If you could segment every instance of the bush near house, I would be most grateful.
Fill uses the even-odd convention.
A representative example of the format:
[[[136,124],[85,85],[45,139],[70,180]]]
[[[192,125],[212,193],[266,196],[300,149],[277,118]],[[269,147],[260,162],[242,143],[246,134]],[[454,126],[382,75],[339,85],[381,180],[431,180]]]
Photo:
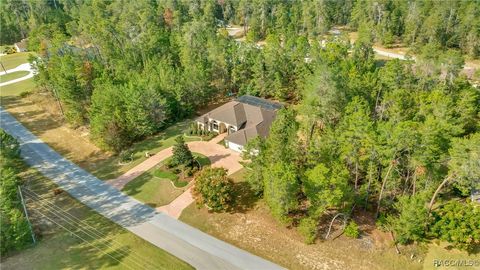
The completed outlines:
[[[234,200],[234,184],[232,180],[227,177],[227,170],[223,168],[204,167],[195,177],[195,185],[193,189],[193,193],[198,206],[205,205],[214,211],[224,211],[228,210],[232,207]]]
[[[217,133],[206,130],[199,128],[197,124],[196,123],[192,123],[188,131],[188,135],[194,136],[198,136],[202,138],[202,140],[206,140],[207,141],[211,139],[217,135]]]

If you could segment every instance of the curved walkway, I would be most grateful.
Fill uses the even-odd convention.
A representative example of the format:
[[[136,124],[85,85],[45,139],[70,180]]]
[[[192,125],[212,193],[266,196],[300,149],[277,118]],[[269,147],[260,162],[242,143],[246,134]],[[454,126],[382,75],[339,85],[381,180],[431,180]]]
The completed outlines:
[[[196,152],[206,156],[209,158],[213,167],[223,167],[228,170],[228,173],[231,174],[241,169],[242,165],[240,164],[241,158],[239,153],[218,144],[227,134],[221,134],[209,141],[198,141],[188,142],[187,145],[192,152]],[[152,168],[159,163],[171,156],[173,147],[169,147],[159,152],[131,169],[124,174],[114,179],[108,180],[105,182],[120,190],[124,188],[124,186],[134,179]]]
[[[20,78],[15,79],[2,83],[0,83],[0,87],[3,86],[19,82],[33,77],[34,75],[34,73],[30,64],[29,63],[25,63],[15,67],[17,68],[10,69],[5,72],[6,71],[2,71],[1,70],[0,75],[4,75],[10,73],[20,71],[27,71],[30,73]]]
[[[0,106],[0,127],[19,140],[21,151],[21,155],[28,164],[49,178],[69,194],[97,212],[147,241],[181,259],[198,269],[214,270],[219,269],[284,269],[279,266],[211,236],[155,210],[124,194],[64,158],[35,136]]]
[[[209,141],[200,141],[188,142],[187,144],[192,152],[196,152],[206,156],[209,158],[213,167],[222,167],[228,170],[229,175],[234,173],[242,168],[240,153],[234,151],[226,148],[217,143],[225,138],[226,134],[221,134]],[[172,147],[163,150],[136,166],[118,178],[106,181],[110,185],[120,190],[128,183],[145,172],[152,168],[159,163],[172,155]],[[166,214],[176,219],[178,219],[185,208],[195,201],[191,193],[191,188],[189,188],[168,205],[158,207],[157,210]]]

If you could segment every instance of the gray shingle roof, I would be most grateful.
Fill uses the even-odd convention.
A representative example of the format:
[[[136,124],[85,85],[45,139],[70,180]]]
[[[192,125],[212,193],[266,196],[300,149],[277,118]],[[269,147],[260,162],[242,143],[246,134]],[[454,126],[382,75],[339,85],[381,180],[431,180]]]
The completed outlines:
[[[197,121],[203,123],[207,123],[209,118],[229,124],[237,127],[238,131],[228,135],[224,140],[241,145],[245,145],[249,140],[259,136],[264,138],[264,137],[268,136],[270,126],[276,115],[276,110],[282,106],[281,104],[255,97],[249,96],[243,96],[234,101],[231,101],[197,118]]]

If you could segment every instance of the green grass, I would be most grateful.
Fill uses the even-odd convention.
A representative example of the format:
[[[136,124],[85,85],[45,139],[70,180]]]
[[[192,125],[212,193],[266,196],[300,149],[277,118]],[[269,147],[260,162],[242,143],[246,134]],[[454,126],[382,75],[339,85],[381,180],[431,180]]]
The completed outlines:
[[[14,72],[8,73],[4,75],[0,75],[0,83],[7,82],[11,80],[12,80],[23,77],[29,74],[29,72],[27,71],[18,71]]]
[[[38,193],[57,206],[85,222],[82,226],[69,227],[80,235],[79,228],[89,228],[96,232],[96,237],[89,238],[88,244],[53,223],[47,223],[40,213],[42,208],[33,203],[27,203],[32,222],[39,241],[36,245],[25,250],[11,254],[6,257],[2,257],[2,269],[131,269],[141,269],[146,267],[160,269],[193,269],[192,267],[172,255],[140,238],[100,215],[71,197],[66,192],[53,196],[52,190],[57,186],[34,170],[30,170],[22,177],[26,182],[26,186]],[[86,234],[82,234],[84,239],[88,238]],[[62,222],[57,216],[56,221]],[[55,216],[51,212],[51,219]]]
[[[223,139],[216,144],[218,144],[226,148],[227,148],[225,143],[225,139]]]
[[[185,191],[185,189],[173,187],[172,182],[173,176],[178,177],[174,174],[172,175],[167,172],[158,172],[158,168],[154,168],[149,170],[127,184],[122,191],[126,194],[135,198],[153,207],[157,207],[168,204]],[[162,178],[156,176],[155,174],[161,175]]]
[[[119,165],[120,159],[118,156],[113,156],[95,164],[95,167],[85,168],[99,178],[105,180],[116,178],[142,162],[146,160],[145,153],[147,150],[150,154],[154,154],[162,150],[174,145],[176,136],[183,134],[188,128],[192,120],[189,119],[175,124],[169,127],[159,134],[144,140],[133,145],[130,149],[133,153],[133,161],[124,165]],[[195,141],[200,140],[197,138],[185,138],[185,141]]]
[[[194,152],[192,153],[195,159],[200,163],[201,167],[206,166],[211,164],[211,163],[210,159],[206,156],[199,153]]]
[[[153,175],[156,177],[164,179],[168,179],[172,181],[174,181],[178,179],[178,176],[175,174],[171,172],[166,171],[158,169],[156,169],[155,171],[154,169]]]
[[[463,251],[449,247],[449,245],[445,243],[440,243],[439,245],[435,244],[430,244],[429,248],[423,263],[423,269],[427,270],[434,269],[441,269],[434,266],[434,260],[477,260],[480,258],[478,253],[476,254],[469,254],[465,251]],[[447,269],[457,270],[464,269],[470,269],[469,267],[454,267],[452,266]],[[473,267],[472,269],[478,269]]]
[[[245,175],[247,171],[247,169],[245,168],[243,168],[230,175],[229,176],[235,183],[244,182],[245,180]]]
[[[6,55],[0,56],[0,61],[3,65],[6,70],[14,68],[20,65],[21,64],[28,63],[28,59],[30,54],[34,54],[31,52],[19,52],[21,53],[17,53]],[[1,70],[1,65],[0,68]]]
[[[18,96],[20,93],[28,91],[32,91],[35,87],[35,83],[33,79],[34,78],[29,78],[29,79],[15,83],[0,87],[0,96],[4,97],[7,96]]]
[[[127,184],[122,191],[131,196],[153,207],[157,207],[168,204],[171,202],[186,190],[188,183],[187,181],[182,181],[179,176],[172,172],[162,169],[162,164],[167,164],[171,157],[169,157],[161,162],[160,164],[141,175]],[[194,152],[193,154],[203,167],[210,164],[210,160],[206,156]]]

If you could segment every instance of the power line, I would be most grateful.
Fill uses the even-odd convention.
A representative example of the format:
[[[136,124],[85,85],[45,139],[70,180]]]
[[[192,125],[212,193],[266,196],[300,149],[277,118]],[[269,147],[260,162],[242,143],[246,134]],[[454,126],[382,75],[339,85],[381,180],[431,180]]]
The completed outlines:
[[[61,208],[51,202],[45,201],[47,199],[41,199],[44,203],[42,207],[55,210],[53,211],[56,216],[61,215],[64,221],[74,223],[75,228],[76,223],[79,223],[91,228],[91,230],[86,229],[81,226],[77,226],[86,231],[85,234],[89,233],[95,235],[95,237],[88,235],[93,238],[101,238],[110,238],[105,234],[101,234],[98,230],[87,223],[67,212]],[[132,253],[131,260],[137,259],[141,262],[145,262],[144,258],[139,257],[134,253]],[[30,194],[30,196],[40,196],[34,192],[26,190],[26,192]],[[127,255],[128,253],[119,250],[115,252],[123,253],[121,255]],[[111,238],[111,241],[121,246],[123,245]],[[142,264],[135,260],[134,262],[139,265]],[[54,212],[56,210],[62,211],[60,212],[62,213]],[[42,203],[38,199],[37,202]],[[32,193],[35,194],[36,195],[32,195]]]
[[[40,208],[44,209],[50,213],[51,214],[55,215],[56,217],[57,218],[61,220],[70,226],[75,227],[80,232],[84,234],[93,240],[97,240],[101,238],[93,236],[92,237],[92,232],[86,229],[81,228],[81,226],[76,226],[75,222],[67,221],[68,217],[66,217],[60,213],[56,213],[55,210],[50,210],[53,208],[49,206],[39,205]],[[91,245],[97,247],[94,245],[102,245],[104,248],[108,249],[112,249],[113,253],[119,253],[120,256],[125,256],[129,253],[125,253],[120,250],[116,250],[114,245],[110,245],[105,243],[101,243],[95,244],[92,242],[87,242]],[[140,264],[132,258],[129,258],[133,261],[132,262],[143,268],[144,268],[144,266]],[[40,212],[44,217],[45,215],[46,214]],[[82,238],[82,240],[86,241],[88,240],[86,240]],[[67,228],[64,225],[63,228]],[[69,230],[67,231],[71,232],[73,231]]]
[[[89,242],[67,228],[50,218],[46,215],[40,212],[40,214],[46,218],[50,221],[61,227],[72,234],[73,235],[85,242],[88,243],[90,243]],[[126,267],[133,270],[133,268],[131,268],[114,257],[108,253],[97,247],[92,245],[92,246],[100,251],[106,255],[110,257]]]
[[[93,239],[98,238],[110,238],[105,234],[103,234],[97,231],[98,230],[87,223],[67,212],[61,208],[54,204],[50,202],[45,198],[38,200],[33,200],[41,204],[40,208],[41,207],[52,213],[67,223],[71,226],[77,227],[77,223],[82,224],[87,227],[92,229],[87,231],[87,229],[82,227],[83,226],[78,226],[78,228],[82,228],[81,231]],[[147,261],[133,252],[129,258],[135,263],[143,268],[146,267],[142,263],[138,263]],[[35,197],[42,197],[29,189],[25,190],[26,194]],[[128,255],[128,252],[120,250],[114,251],[119,253],[124,256]],[[124,246],[117,241],[111,238],[111,242],[115,243],[121,246]],[[61,213],[55,212],[57,210],[61,211]]]

